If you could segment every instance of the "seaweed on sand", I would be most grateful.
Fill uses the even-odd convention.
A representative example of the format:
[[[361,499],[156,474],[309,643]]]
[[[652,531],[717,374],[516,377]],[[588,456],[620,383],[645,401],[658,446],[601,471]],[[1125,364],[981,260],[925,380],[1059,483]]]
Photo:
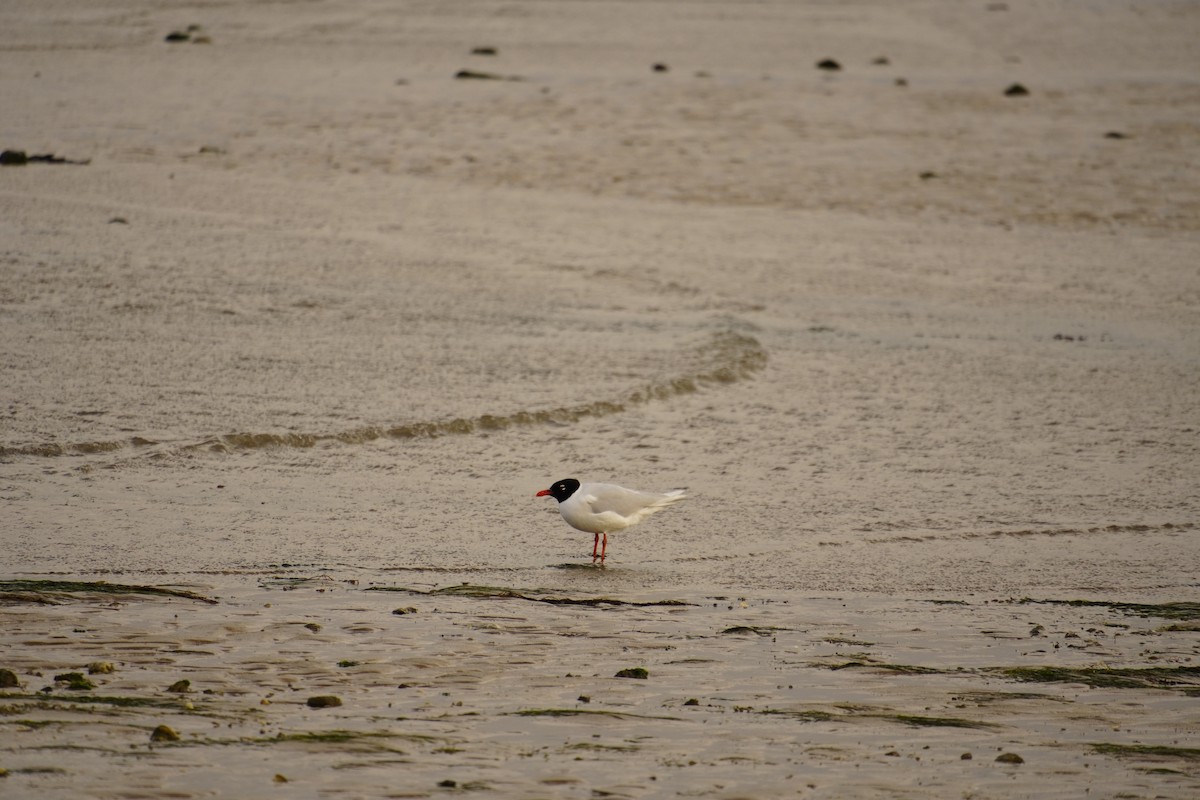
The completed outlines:
[[[209,604],[217,604],[218,600],[188,591],[155,586],[118,584],[101,581],[90,582],[82,581],[18,579],[0,581],[0,601],[56,605],[71,599],[73,595],[86,594],[98,594],[124,596],[139,595],[180,598],[200,601]]]
[[[892,664],[868,661],[849,661],[843,663],[828,665],[821,665],[833,671],[852,668],[862,668],[882,670],[902,674],[912,674],[916,675],[931,674],[944,674],[949,671],[941,669],[914,665]]]
[[[640,714],[602,710],[559,708],[531,708],[508,713],[515,716],[535,717],[539,716],[558,717],[591,716],[595,717],[599,716],[620,719],[652,719],[674,721],[682,721],[679,717]]]
[[[1175,747],[1158,745],[1131,745],[1112,743],[1092,743],[1091,747],[1095,752],[1116,757],[1149,760],[1175,760],[1200,761],[1200,749]]]
[[[94,705],[127,708],[152,708],[186,710],[185,700],[114,696],[102,696],[79,694],[56,694],[52,696],[44,694],[28,694],[6,693],[0,695],[0,700],[28,701],[31,705],[25,706],[45,710],[59,710],[79,705]]]
[[[1200,619],[1200,602],[1189,602],[1185,601],[1160,604],[1149,604],[1109,601],[1087,600],[1037,600],[1030,598],[1023,598],[1016,602],[1023,604],[1048,604],[1081,607],[1106,607],[1113,610],[1139,616],[1183,620]]]
[[[1099,688],[1160,688],[1186,690],[1200,685],[1200,666],[1181,666],[1176,667],[1122,668],[1091,667],[1081,668],[1057,667],[1021,667],[999,668],[998,671],[1006,677],[1023,682],[1059,682],[1080,683]]]
[[[368,587],[365,591],[381,591],[400,592],[430,596],[457,596],[477,598],[509,598],[558,605],[609,606],[649,607],[654,606],[688,606],[693,604],[677,600],[669,600],[640,602],[601,597],[593,598],[579,598],[544,596],[540,594],[541,590],[532,590],[528,593],[505,587],[497,587],[468,584],[462,584],[432,590],[427,592],[406,587]]]

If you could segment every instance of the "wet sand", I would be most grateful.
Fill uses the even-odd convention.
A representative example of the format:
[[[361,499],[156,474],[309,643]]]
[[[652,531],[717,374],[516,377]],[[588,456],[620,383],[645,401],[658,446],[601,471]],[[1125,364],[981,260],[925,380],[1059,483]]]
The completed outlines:
[[[1,663],[18,685],[0,688],[0,793],[44,797],[440,796],[555,797],[1192,797],[1200,786],[1196,712],[1200,554],[1200,188],[1195,169],[1199,13],[1189,4],[908,4],[319,3],[164,9],[152,3],[15,4],[0,12],[0,148],[81,161],[0,166],[0,543]],[[534,492],[570,475],[658,490],[687,485],[691,499],[612,539],[603,569],[590,564],[590,537],[573,531]],[[202,599],[119,587],[176,587]],[[151,742],[156,725],[172,727],[179,740]],[[508,79],[455,78],[462,69]]]

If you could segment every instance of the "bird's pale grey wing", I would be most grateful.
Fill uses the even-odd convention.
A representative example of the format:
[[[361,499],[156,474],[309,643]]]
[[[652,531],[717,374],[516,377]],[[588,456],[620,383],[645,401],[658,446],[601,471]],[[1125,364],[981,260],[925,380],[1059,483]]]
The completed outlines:
[[[610,484],[593,484],[586,487],[588,492],[584,499],[594,513],[601,514],[608,512],[614,512],[624,517],[628,517],[647,507],[659,499],[660,495],[628,489]]]

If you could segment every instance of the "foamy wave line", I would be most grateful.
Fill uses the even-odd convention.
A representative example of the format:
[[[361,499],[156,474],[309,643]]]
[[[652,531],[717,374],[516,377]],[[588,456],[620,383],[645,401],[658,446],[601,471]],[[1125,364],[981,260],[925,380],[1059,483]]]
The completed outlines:
[[[388,427],[373,426],[332,433],[240,433],[223,435],[182,447],[184,451],[201,449],[220,452],[276,447],[309,448],[324,442],[360,444],[380,439],[412,439],[500,431],[511,428],[550,424],[563,424],[621,413],[634,406],[696,392],[707,386],[730,384],[750,377],[765,367],[768,353],[756,338],[742,333],[727,331],[715,335],[695,352],[704,363],[697,371],[632,390],[617,399],[534,411],[520,411],[503,415],[485,414],[475,417],[412,423]],[[66,444],[52,443],[19,447],[0,447],[0,457],[86,455],[153,446],[158,443],[135,436],[131,440]]]

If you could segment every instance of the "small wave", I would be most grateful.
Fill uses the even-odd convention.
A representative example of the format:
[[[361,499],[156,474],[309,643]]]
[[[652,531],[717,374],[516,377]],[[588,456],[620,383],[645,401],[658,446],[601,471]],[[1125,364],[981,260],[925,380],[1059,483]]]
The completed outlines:
[[[746,334],[733,331],[721,331],[693,351],[691,361],[697,365],[693,371],[633,389],[616,398],[563,407],[433,421],[421,421],[391,426],[372,426],[331,433],[263,433],[243,432],[212,437],[180,448],[184,450],[205,450],[223,452],[280,447],[291,448],[310,448],[322,443],[362,444],[379,439],[413,439],[501,431],[509,428],[572,423],[582,420],[621,413],[632,407],[697,392],[706,387],[730,384],[751,377],[767,364],[767,352],[758,340]],[[0,458],[19,456],[52,457],[68,455],[88,455],[156,444],[139,436],[129,440],[65,444],[53,443],[12,447],[0,446]]]

